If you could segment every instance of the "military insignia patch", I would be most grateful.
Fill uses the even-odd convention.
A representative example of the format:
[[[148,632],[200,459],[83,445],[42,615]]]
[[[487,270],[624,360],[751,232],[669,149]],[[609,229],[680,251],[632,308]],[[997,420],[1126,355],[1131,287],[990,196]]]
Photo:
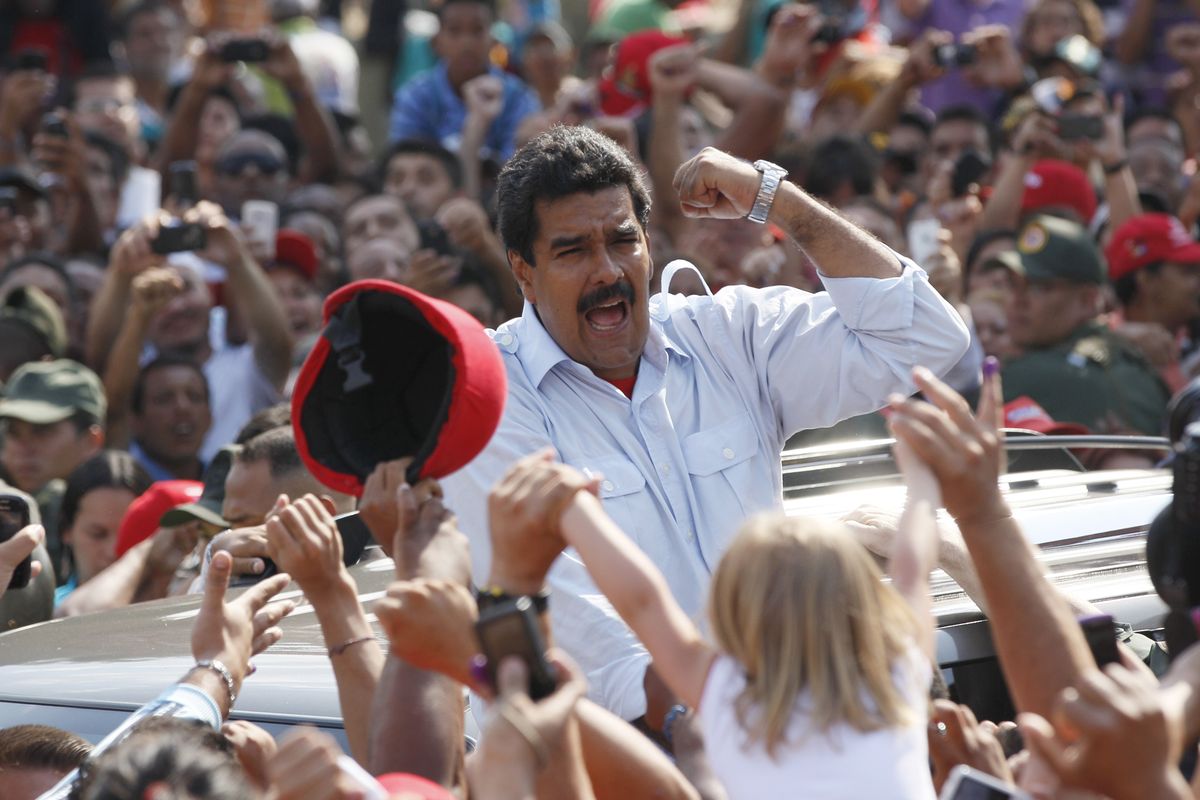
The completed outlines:
[[[1048,237],[1046,232],[1042,226],[1033,222],[1023,230],[1018,241],[1018,249],[1024,253],[1035,253],[1041,251],[1046,245]]]

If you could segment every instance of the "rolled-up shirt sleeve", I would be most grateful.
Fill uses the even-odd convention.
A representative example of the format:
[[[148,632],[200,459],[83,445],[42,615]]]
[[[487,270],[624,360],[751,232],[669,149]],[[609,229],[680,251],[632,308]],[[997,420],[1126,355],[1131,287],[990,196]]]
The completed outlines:
[[[823,278],[826,291],[814,294],[787,287],[760,288],[728,287],[717,294],[709,306],[694,300],[693,311],[711,341],[722,334],[737,346],[717,348],[717,355],[752,365],[758,385],[763,387],[779,422],[781,439],[801,430],[831,426],[841,420],[880,409],[891,392],[914,393],[911,369],[921,364],[940,376],[952,368],[969,348],[969,332],[959,313],[934,290],[921,267],[897,254],[905,269],[895,278]],[[713,326],[728,326],[725,331],[713,331]]]

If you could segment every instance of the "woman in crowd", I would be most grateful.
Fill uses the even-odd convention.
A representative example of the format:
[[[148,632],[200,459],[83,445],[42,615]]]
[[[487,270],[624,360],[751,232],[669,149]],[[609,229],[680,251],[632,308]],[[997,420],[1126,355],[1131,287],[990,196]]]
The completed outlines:
[[[68,580],[56,590],[56,608],[79,586],[91,579],[114,561],[118,528],[127,509],[134,500],[149,488],[151,480],[145,471],[129,453],[121,451],[105,450],[80,465],[68,477],[61,508],[60,526],[62,540],[69,549],[71,570]]]

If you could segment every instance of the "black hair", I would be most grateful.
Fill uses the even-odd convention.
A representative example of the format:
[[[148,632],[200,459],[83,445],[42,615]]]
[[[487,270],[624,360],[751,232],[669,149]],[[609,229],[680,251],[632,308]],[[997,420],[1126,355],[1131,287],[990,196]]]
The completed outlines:
[[[969,274],[975,261],[987,246],[1000,239],[1011,239],[1015,243],[1018,234],[1016,230],[1005,228],[992,228],[977,232],[970,244],[963,262],[964,277]]]
[[[59,531],[64,531],[72,526],[77,516],[82,499],[92,491],[105,488],[125,488],[137,497],[148,489],[152,482],[145,470],[128,452],[115,450],[103,450],[84,462],[73,470],[68,477],[60,508]]]
[[[19,769],[35,770],[44,769],[65,774],[82,765],[90,753],[93,745],[74,733],[47,725],[33,724],[23,724],[0,729],[0,772]]]
[[[73,303],[75,298],[75,287],[74,282],[67,271],[63,260],[56,255],[47,251],[36,251],[9,261],[0,272],[0,281],[6,280],[13,274],[28,266],[37,266],[49,269],[62,279],[67,288],[68,299]],[[64,309],[64,317],[69,311]]]
[[[295,127],[293,120],[278,114],[261,114],[242,119],[242,131],[260,131],[273,137],[281,144],[286,154],[289,171],[292,176],[297,175],[302,146]]]
[[[874,190],[878,167],[878,158],[874,150],[859,137],[842,134],[835,134],[816,145],[811,153],[809,166],[804,181],[805,189],[817,197],[827,200],[831,199],[842,185],[849,183],[855,195],[868,195]]]
[[[498,227],[506,250],[516,252],[529,264],[534,265],[533,244],[538,234],[537,202],[554,200],[580,193],[594,193],[607,188],[625,187],[630,193],[635,215],[644,231],[649,221],[651,198],[641,173],[624,149],[606,136],[586,127],[557,125],[526,144],[505,164],[497,179]]]
[[[934,126],[933,120],[928,114],[915,111],[905,111],[898,115],[894,126],[904,126],[916,128],[920,130],[927,136],[931,133]]]
[[[170,353],[165,353],[159,355],[141,367],[135,379],[130,400],[130,406],[133,414],[140,416],[144,409],[146,386],[150,375],[157,370],[175,367],[181,367],[190,369],[200,377],[203,384],[206,398],[211,398],[210,390],[207,378],[202,368],[195,360],[180,354]]]
[[[238,800],[256,795],[227,740],[217,732],[196,721],[161,717],[148,719],[137,725],[129,736],[87,764],[80,782],[73,795],[81,800],[126,800],[143,797],[152,784],[163,784],[169,797],[186,797],[195,800]]]
[[[430,140],[410,138],[399,140],[392,144],[380,160],[378,168],[378,180],[381,186],[385,183],[388,165],[394,157],[404,154],[416,154],[430,156],[441,164],[454,188],[461,189],[463,185],[462,165],[457,156],[439,143]]]
[[[485,8],[494,18],[496,14],[496,5],[495,0],[444,0],[436,9],[436,14],[439,22],[443,21],[446,10],[453,5],[464,4],[476,5]]]
[[[84,131],[84,137],[87,145],[101,150],[109,160],[109,173],[118,189],[122,186],[128,175],[130,167],[130,157],[123,147],[110,137],[98,130],[90,129]]]
[[[945,107],[937,115],[930,129],[930,133],[945,124],[953,122],[967,122],[981,127],[986,131],[989,149],[993,155],[996,148],[995,130],[986,116],[974,106],[967,104],[958,104]]]
[[[64,95],[64,102],[69,107],[73,107],[77,97],[78,86],[83,82],[89,80],[112,79],[122,79],[133,80],[128,70],[109,60],[88,62],[84,65],[81,71],[66,87]]]
[[[1182,127],[1176,117],[1166,108],[1159,106],[1139,106],[1126,116],[1124,122],[1124,128],[1126,135],[1134,125],[1145,119],[1155,119],[1169,123],[1179,135],[1180,142],[1184,139]]]
[[[495,277],[480,261],[474,254],[461,252],[461,259],[458,273],[451,288],[458,288],[472,286],[478,286],[496,310],[503,311],[504,305],[499,284]]]
[[[236,445],[242,445],[273,429],[291,425],[291,405],[285,401],[257,411],[242,427],[233,441]]]
[[[230,89],[224,86],[219,86],[209,90],[205,102],[215,97],[225,100],[232,105],[239,120],[243,119],[243,114],[237,99]],[[181,84],[174,85],[168,92],[166,106],[168,115],[174,111],[178,101],[186,84]]]
[[[291,424],[272,428],[244,443],[237,456],[238,463],[267,463],[271,477],[277,479],[306,470],[299,454]]]
[[[1126,306],[1134,300],[1137,294],[1137,281],[1139,272],[1145,272],[1149,274],[1156,274],[1162,269],[1164,262],[1156,261],[1125,274],[1113,281],[1113,289],[1118,301],[1122,306]]]
[[[156,13],[166,10],[178,19],[178,12],[172,7],[161,0],[140,0],[127,8],[114,22],[112,29],[112,38],[116,41],[126,41],[133,22],[137,17],[147,14]]]

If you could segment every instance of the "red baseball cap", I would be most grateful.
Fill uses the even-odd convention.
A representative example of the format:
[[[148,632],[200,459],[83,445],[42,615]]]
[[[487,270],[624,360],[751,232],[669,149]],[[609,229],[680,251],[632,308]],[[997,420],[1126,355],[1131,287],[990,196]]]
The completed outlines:
[[[655,52],[664,48],[689,42],[685,37],[668,35],[660,30],[651,29],[632,34],[622,39],[616,47],[614,62],[599,82],[598,89],[600,108],[603,114],[610,116],[634,116],[649,105],[651,96],[648,61]]]
[[[446,788],[427,779],[416,775],[405,773],[390,773],[378,776],[376,780],[386,789],[393,800],[456,800],[455,795]]]
[[[314,244],[309,237],[299,231],[291,229],[282,229],[277,232],[274,266],[292,268],[310,282],[314,280],[318,268],[316,250]]]
[[[382,461],[413,457],[407,480],[445,477],[467,464],[486,446],[501,420],[507,393],[506,371],[499,351],[476,319],[456,306],[387,280],[363,280],[348,285],[331,294],[324,306],[325,328],[299,371],[292,399],[292,419],[298,451],[311,473],[329,488],[359,497],[367,477]]]
[[[161,525],[162,516],[177,506],[197,501],[203,490],[203,485],[200,481],[184,480],[167,480],[154,483],[130,504],[120,522],[116,543],[116,557],[120,557],[131,548],[153,535]]]
[[[1081,424],[1055,421],[1038,403],[1028,396],[1020,396],[1004,405],[1004,427],[1029,430],[1048,435],[1082,435],[1090,432],[1088,428]]]
[[[1051,207],[1070,208],[1078,213],[1080,224],[1087,226],[1095,214],[1098,205],[1095,191],[1086,173],[1076,165],[1063,161],[1046,159],[1036,162],[1025,175],[1021,209],[1022,215]]]
[[[1153,263],[1167,261],[1185,264],[1200,263],[1200,246],[1177,217],[1161,213],[1146,213],[1129,218],[1116,229],[1106,250],[1110,279],[1115,280]]]

